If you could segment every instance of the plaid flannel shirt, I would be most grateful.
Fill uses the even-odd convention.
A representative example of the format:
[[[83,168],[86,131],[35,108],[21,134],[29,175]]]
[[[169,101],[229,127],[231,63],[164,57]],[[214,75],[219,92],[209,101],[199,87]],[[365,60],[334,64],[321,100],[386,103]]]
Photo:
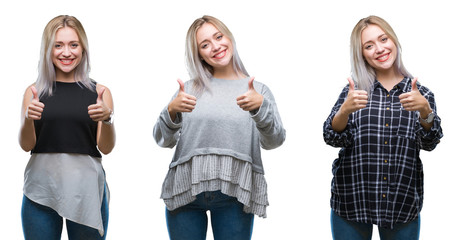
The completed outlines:
[[[417,217],[422,207],[423,199],[423,167],[419,155],[420,148],[429,151],[434,149],[443,136],[440,119],[437,114],[430,131],[425,131],[419,121],[419,113],[415,111],[405,111],[400,102],[399,95],[411,91],[411,78],[405,78],[389,92],[376,80],[366,107],[353,113],[349,117],[346,129],[339,133],[333,130],[331,124],[334,117],[348,95],[348,85],[344,88],[324,125],[324,139],[326,143],[332,146],[341,148],[338,158],[333,162],[333,177],[331,191],[331,207],[335,213],[349,220],[365,223],[371,223],[386,228],[393,228],[394,224],[409,222]],[[432,110],[436,115],[436,107],[433,93],[427,88],[418,84],[419,91],[428,101]]]

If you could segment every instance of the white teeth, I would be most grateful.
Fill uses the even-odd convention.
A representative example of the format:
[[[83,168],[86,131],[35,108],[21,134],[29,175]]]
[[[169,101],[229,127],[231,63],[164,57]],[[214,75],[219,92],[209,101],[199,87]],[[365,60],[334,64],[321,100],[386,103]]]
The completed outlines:
[[[214,56],[217,58],[220,58],[224,56],[226,51],[222,51],[222,52]]]
[[[384,55],[378,58],[380,60],[384,60],[388,58],[388,54],[387,54],[385,55]]]

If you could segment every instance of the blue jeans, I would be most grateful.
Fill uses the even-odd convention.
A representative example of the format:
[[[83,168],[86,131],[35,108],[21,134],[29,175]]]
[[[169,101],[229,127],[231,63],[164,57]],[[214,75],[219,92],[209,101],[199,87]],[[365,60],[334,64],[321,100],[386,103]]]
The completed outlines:
[[[172,211],[166,210],[166,216],[168,232],[171,240],[205,240],[206,236],[208,221],[206,211],[210,211],[213,234],[215,240],[242,240],[251,239],[254,216],[255,215],[243,212],[243,204],[238,202],[236,198],[228,196],[218,191],[212,192],[205,192],[196,196],[196,201]]]
[[[22,212],[22,223],[25,240],[60,240],[61,238],[63,223],[63,218],[54,210],[46,206],[44,206],[32,201],[25,196],[23,197]],[[109,216],[106,194],[105,190],[101,208],[101,212],[103,220],[104,232],[104,237],[99,234],[98,230],[69,220],[66,220],[67,231],[69,240],[103,240],[106,238],[108,222],[108,214]]]
[[[371,224],[361,223],[347,220],[344,218],[339,216],[331,210],[331,221],[332,235],[334,240],[370,240],[372,237],[373,225]],[[420,216],[409,223],[396,224],[393,229],[388,229],[379,227],[379,234],[381,240],[418,240],[420,231]]]

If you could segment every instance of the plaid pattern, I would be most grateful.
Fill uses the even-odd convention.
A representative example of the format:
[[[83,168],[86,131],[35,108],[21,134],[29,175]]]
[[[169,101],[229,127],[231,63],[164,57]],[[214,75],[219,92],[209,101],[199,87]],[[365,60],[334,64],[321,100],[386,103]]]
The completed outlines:
[[[345,100],[348,93],[348,85],[344,88],[324,125],[324,139],[327,144],[336,147],[340,147],[339,156],[333,163],[333,176],[331,192],[331,208],[339,215],[352,221],[375,224],[385,228],[393,228],[394,223],[403,223],[411,221],[417,217],[422,207],[423,199],[423,169],[419,154],[420,149],[433,150],[443,136],[440,118],[436,115],[430,132],[426,132],[420,124],[418,111],[408,112],[402,107],[399,98],[400,94],[411,91],[411,78],[405,78],[389,92],[376,80],[366,108],[360,110],[350,114],[347,126],[343,132],[337,133],[332,129],[331,124],[333,118]],[[418,88],[421,93],[428,101],[435,114],[436,114],[436,107],[433,93],[427,88],[418,84]]]

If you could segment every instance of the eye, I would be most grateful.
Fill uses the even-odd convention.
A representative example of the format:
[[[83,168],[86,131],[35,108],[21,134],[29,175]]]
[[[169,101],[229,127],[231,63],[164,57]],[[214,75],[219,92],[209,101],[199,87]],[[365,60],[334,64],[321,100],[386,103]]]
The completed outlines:
[[[364,46],[364,49],[368,50],[372,48],[373,45],[372,44],[368,44]]]
[[[216,39],[219,40],[221,40],[223,37],[223,35],[218,35]]]
[[[384,42],[386,42],[388,39],[388,37],[382,37],[381,41]]]
[[[77,48],[79,45],[76,43],[72,43],[74,44],[71,44],[72,49],[73,48]]]
[[[201,47],[203,49],[207,48],[208,47],[208,43],[204,43],[206,44],[202,44]]]
[[[57,48],[61,48],[63,46],[60,44],[55,44],[54,47]]]

